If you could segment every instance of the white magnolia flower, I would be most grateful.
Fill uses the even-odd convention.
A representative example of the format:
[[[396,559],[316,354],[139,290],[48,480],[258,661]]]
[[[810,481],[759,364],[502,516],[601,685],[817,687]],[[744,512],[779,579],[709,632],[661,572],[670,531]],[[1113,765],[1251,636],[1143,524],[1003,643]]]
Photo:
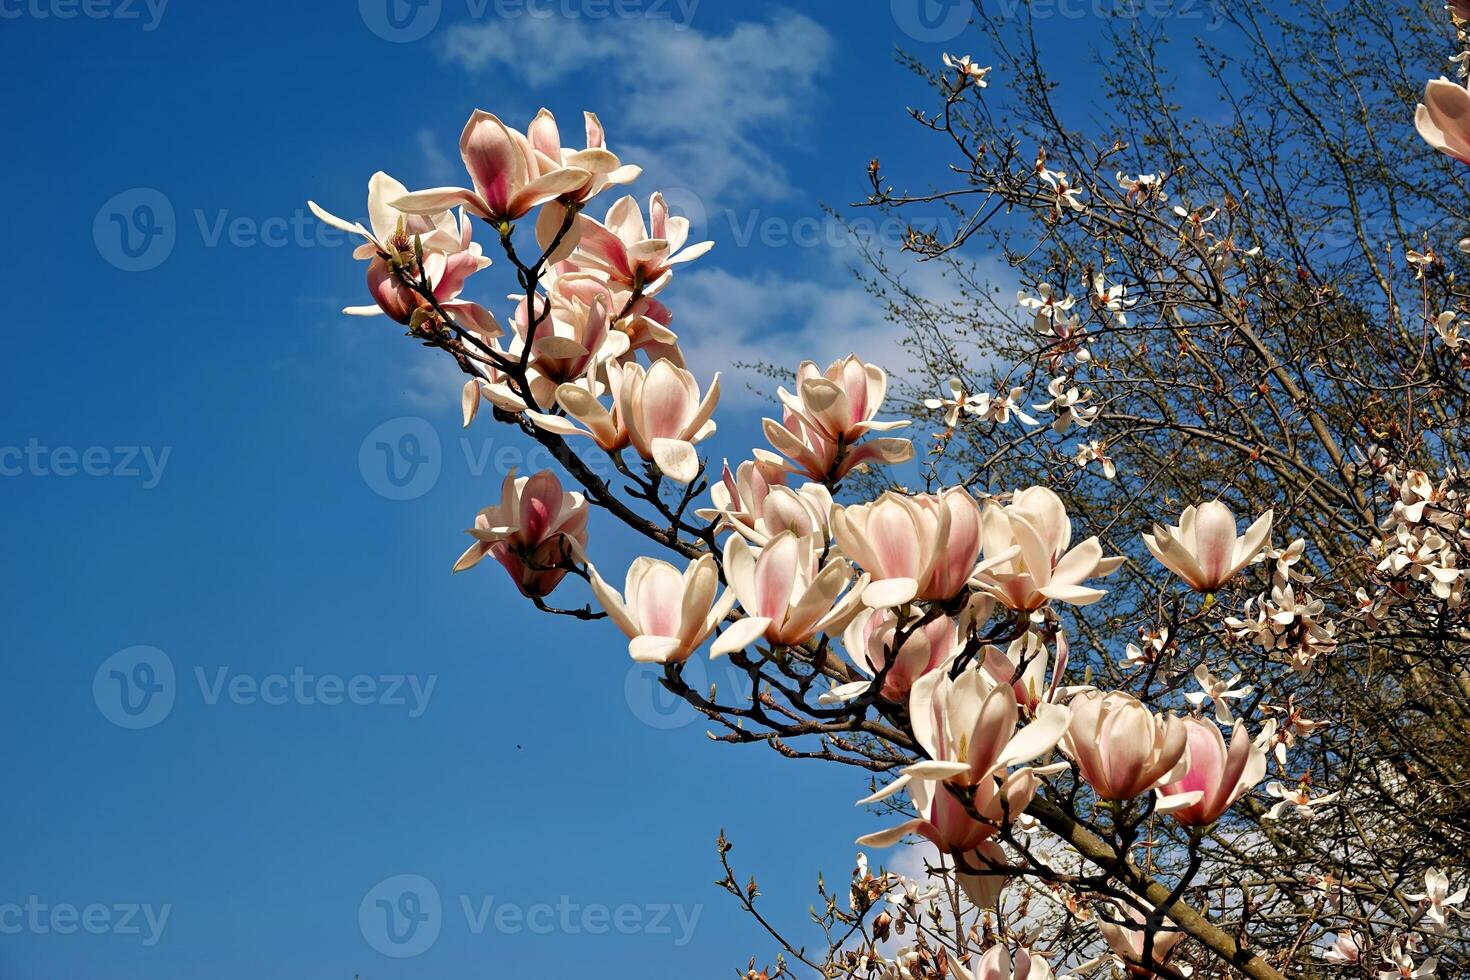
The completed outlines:
[[[1212,674],[1204,663],[1200,663],[1192,674],[1202,690],[1188,693],[1184,696],[1190,704],[1199,709],[1207,699],[1214,702],[1216,720],[1223,725],[1233,724],[1235,720],[1226,703],[1226,699],[1244,697],[1253,691],[1253,685],[1237,686],[1242,678],[1240,674],[1228,681],[1224,681]]]

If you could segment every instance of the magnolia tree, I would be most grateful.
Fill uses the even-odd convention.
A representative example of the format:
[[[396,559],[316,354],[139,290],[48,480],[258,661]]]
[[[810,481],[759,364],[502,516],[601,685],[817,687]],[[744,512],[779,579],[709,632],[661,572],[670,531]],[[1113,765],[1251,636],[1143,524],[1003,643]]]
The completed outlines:
[[[1470,296],[1457,283],[1470,225],[1462,164],[1470,164],[1470,92],[1460,80],[1412,78],[1417,63],[1469,48],[1467,4],[1402,18],[1365,5],[1349,29],[1341,13],[1249,3],[1227,14],[1246,57],[1202,59],[1230,100],[1230,120],[1195,130],[1179,121],[1152,38],[1133,22],[1111,36],[1121,52],[1119,131],[1092,138],[1069,129],[1054,105],[1029,23],[987,24],[995,66],[948,55],[927,76],[938,106],[912,115],[954,154],[943,188],[900,193],[874,160],[870,205],[900,213],[928,206],[954,218],[952,235],[911,229],[906,247],[952,271],[960,291],[942,300],[913,293],[881,253],[868,258],[906,339],[893,361],[919,365],[901,379],[857,357],[796,367],[748,457],[713,472],[698,445],[714,431],[720,384],[686,369],[668,298],[679,266],[708,252],[658,194],[592,207],[640,175],[611,151],[595,114],[573,148],[545,109],[522,131],[477,110],[460,136],[470,186],[411,191],[382,172],[369,181],[370,229],[311,206],[321,220],[360,236],[372,305],[345,312],[389,317],[464,371],[463,424],[508,424],[547,449],[561,469],[506,477],[499,501],[476,515],[456,572],[493,558],[538,611],[612,623],[635,661],[662,665],[662,684],[710,720],[713,738],[859,769],[853,792],[883,818],[841,893],[822,885],[811,923],[791,933],[763,911],[755,881],[740,885],[722,836],[723,887],[771,934],[775,955],[741,967],[746,976],[1029,978],[1094,975],[1396,978],[1462,975],[1470,959],[1461,925],[1470,838],[1470,624],[1462,590],[1470,559],[1470,486],[1457,469],[1470,353]],[[520,290],[505,322],[463,293],[493,261],[472,237],[479,222]],[[652,551],[622,572],[599,559],[588,516],[595,507],[640,534]],[[740,690],[694,690],[683,669],[691,657],[728,658]],[[867,855],[917,842],[926,873],[904,878]],[[1007,269],[1023,286],[1012,304],[993,284]]]

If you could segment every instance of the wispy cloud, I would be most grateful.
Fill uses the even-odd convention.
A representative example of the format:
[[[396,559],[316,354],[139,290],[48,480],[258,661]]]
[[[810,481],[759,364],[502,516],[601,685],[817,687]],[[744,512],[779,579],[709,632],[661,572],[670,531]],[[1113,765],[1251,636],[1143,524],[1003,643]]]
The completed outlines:
[[[803,123],[820,97],[817,81],[831,60],[835,40],[821,25],[800,14],[778,9],[768,20],[733,23],[725,33],[707,33],[675,22],[524,17],[459,25],[446,33],[441,54],[450,63],[472,73],[503,69],[535,90],[560,82],[601,94],[596,108],[608,127],[610,145],[626,160],[644,166],[650,186],[687,187],[710,203],[787,198],[792,192],[791,177],[773,150],[798,143],[806,128]]]

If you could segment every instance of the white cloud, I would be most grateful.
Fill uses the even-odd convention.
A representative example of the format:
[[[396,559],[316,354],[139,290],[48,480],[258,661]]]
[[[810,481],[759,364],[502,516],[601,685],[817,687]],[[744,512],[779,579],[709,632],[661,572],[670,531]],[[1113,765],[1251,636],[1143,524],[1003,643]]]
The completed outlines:
[[[677,273],[663,298],[675,314],[673,326],[692,372],[704,379],[717,370],[723,372],[726,404],[774,403],[776,382],[751,369],[736,368],[736,363],[772,363],[794,372],[801,360],[812,360],[824,367],[833,360],[852,354],[885,368],[893,376],[903,376],[918,367],[917,356],[902,344],[907,327],[888,318],[885,304],[852,275],[851,266],[861,260],[850,248],[825,249],[828,264],[798,276],[783,270],[736,276],[718,266],[718,247],[690,271]],[[959,290],[938,264],[908,261],[890,254],[889,269],[901,272],[904,283],[928,301],[941,305],[959,300]]]
[[[831,61],[835,41],[822,26],[801,14],[777,10],[768,22],[738,22],[723,34],[707,33],[668,20],[523,17],[460,25],[446,33],[442,57],[470,73],[502,69],[536,90],[560,81],[587,93],[608,129],[610,146],[626,161],[643,165],[650,185],[688,187],[710,203],[752,198],[772,201],[792,193],[788,173],[772,152],[773,143],[790,145],[806,132],[805,122],[820,94],[816,80]]]

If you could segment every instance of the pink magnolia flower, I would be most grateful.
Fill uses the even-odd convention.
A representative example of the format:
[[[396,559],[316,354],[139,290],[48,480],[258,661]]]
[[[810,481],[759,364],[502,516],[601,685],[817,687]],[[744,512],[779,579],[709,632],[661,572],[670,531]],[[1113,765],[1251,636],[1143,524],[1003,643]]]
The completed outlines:
[[[1423,102],[1418,105],[1415,118],[1415,125],[1421,137],[1435,149],[1462,162],[1470,163],[1470,91],[1464,85],[1442,78],[1428,82]]]
[[[489,265],[491,261],[481,254],[478,246],[469,240],[470,225],[465,223],[463,241],[466,247],[454,253],[435,252],[425,254],[422,270],[428,281],[430,290],[437,303],[485,341],[498,337],[504,332],[492,314],[477,304],[458,300],[468,277]],[[401,267],[410,278],[419,279],[416,266],[395,266],[388,260],[376,256],[369,264],[366,279],[369,291],[377,305],[345,307],[342,313],[357,316],[375,316],[383,313],[404,326],[413,323],[415,315],[422,313],[427,315],[431,308],[427,300],[417,291],[405,283],[399,273]]]
[[[731,535],[724,548],[724,567],[728,582],[748,617],[729,626],[712,648],[711,657],[743,649],[763,637],[772,645],[793,646],[807,642],[819,633],[838,633],[859,609],[859,588],[839,598],[852,580],[852,568],[841,558],[822,563],[815,539],[787,531],[777,535],[757,554],[742,537]]]
[[[473,188],[440,187],[409,193],[389,203],[402,211],[415,214],[432,214],[461,205],[474,214],[497,224],[517,220],[538,206],[565,194],[576,194],[594,180],[594,166],[606,175],[610,154],[602,148],[589,149],[585,159],[576,153],[567,158],[572,164],[546,153],[520,132],[507,128],[498,117],[482,110],[475,110],[464,128],[460,141],[461,155],[473,183]],[[549,145],[543,131],[541,146]]]
[[[581,493],[565,492],[553,471],[543,470],[530,477],[517,478],[513,470],[505,479],[500,502],[483,509],[476,517],[475,526],[466,532],[476,539],[454,564],[455,573],[473,567],[488,554],[500,562],[526,597],[548,596],[566,575],[566,569],[553,567],[581,553],[587,543],[588,509]]]
[[[1101,918],[1097,921],[1099,932],[1112,951],[1127,964],[1130,974],[1150,977],[1156,975],[1153,971],[1135,966],[1142,961],[1148,934],[1145,930],[1146,914],[1129,903],[1114,903],[1122,922],[1111,922]],[[1152,933],[1151,963],[1161,964],[1166,962],[1176,946],[1187,937],[1185,933],[1176,929],[1166,918],[1162,927]],[[1133,899],[1137,902],[1152,910],[1143,899]]]
[[[1224,812],[1263,778],[1267,767],[1265,744],[1274,736],[1274,723],[1269,721],[1260,741],[1253,743],[1243,723],[1236,723],[1228,749],[1218,726],[1212,721],[1194,717],[1183,718],[1188,744],[1187,767],[1160,788],[1159,811],[1172,813],[1181,824],[1189,827],[1214,823]]]
[[[755,450],[755,459],[743,461],[733,473],[726,463],[721,480],[710,487],[710,495],[715,507],[698,510],[695,514],[707,520],[720,520],[721,530],[733,530],[756,546],[763,546],[773,537],[786,530],[801,536],[816,536],[825,541],[829,536],[829,518],[832,508],[831,494],[823,485],[809,482],[794,490],[785,484],[786,472],[779,457],[763,450]]]
[[[636,662],[675,663],[687,660],[724,619],[734,604],[735,594],[728,590],[717,599],[719,588],[719,571],[713,556],[703,554],[682,573],[669,563],[645,557],[635,559],[628,571],[624,591],[621,595],[609,586],[589,565],[590,583],[593,591],[610,618],[629,638],[629,653]]]
[[[797,394],[793,395],[783,387],[778,390],[779,397],[788,410],[801,415],[816,426],[831,440],[853,443],[870,431],[886,431],[910,425],[907,420],[880,422],[874,420],[886,395],[887,375],[878,365],[866,364],[851,354],[847,359],[835,361],[822,373],[812,361],[803,361],[796,374]]]
[[[906,701],[914,682],[947,661],[958,651],[959,633],[956,622],[948,616],[940,616],[916,629],[908,629],[903,643],[895,650],[899,623],[893,612],[868,608],[852,619],[843,636],[843,644],[856,667],[875,678],[890,661],[880,696],[893,703]],[[855,682],[855,694],[865,691],[869,685],[864,682]]]
[[[376,305],[347,307],[342,312],[363,317],[385,314],[399,324],[410,325],[416,312],[428,307],[427,301],[402,281],[403,274],[417,281],[426,273],[434,298],[443,306],[468,321],[468,326],[488,339],[499,335],[502,330],[491,314],[479,306],[456,300],[468,277],[492,264],[472,238],[472,224],[445,209],[424,215],[403,212],[388,203],[403,194],[403,185],[380,170],[369,181],[368,207],[371,231],[358,223],[349,223],[308,200],[309,209],[326,224],[365,239],[354,251],[353,258],[369,260],[367,285]],[[423,251],[423,267],[420,271],[418,249]]]
[[[1068,726],[1069,710],[1061,705],[1042,705],[1033,722],[1016,731],[1021,712],[1009,685],[996,685],[980,671],[968,670],[953,680],[946,669],[936,669],[915,680],[908,701],[914,735],[930,758],[906,768],[902,776],[863,802],[867,804],[906,789],[920,816],[897,827],[859,838],[860,845],[889,846],[910,833],[919,833],[948,853],[969,853],[994,836],[1003,824],[1021,816],[1039,788],[1038,770],[1028,766],[1009,772],[1009,767],[1051,752]],[[976,820],[946,784],[972,791],[971,807],[980,819]]]
[[[721,480],[711,485],[709,493],[714,507],[697,513],[707,520],[723,518],[727,527],[753,528],[756,513],[774,487],[786,485],[786,472],[778,456],[762,450],[755,450],[754,459],[742,461],[732,472],[727,460],[723,464]]]
[[[645,226],[641,211],[633,196],[625,196],[613,204],[602,223],[582,214],[578,220],[580,240],[573,261],[603,271],[611,280],[650,296],[655,295],[671,278],[673,266],[698,258],[714,246],[708,241],[686,246],[690,226],[687,218],[669,215],[663,196],[656,192],[649,201],[650,225]]]
[[[1080,583],[1092,577],[1109,575],[1122,564],[1123,557],[1104,557],[1099,541],[1095,536],[1071,548],[1071,521],[1060,498],[1049,488],[1038,486],[1015,493],[1011,503],[1003,507],[993,503],[987,505],[983,515],[982,550],[985,559],[973,582],[1010,609],[1031,612],[1054,600],[1079,605],[1093,603],[1106,594],[1104,590],[1084,586]]]
[[[530,363],[542,380],[534,392],[539,403],[548,403],[557,384],[579,380],[600,363],[623,356],[629,349],[628,336],[612,329],[613,298],[606,286],[594,277],[584,274],[554,276],[546,295],[535,298],[536,331],[532,342]],[[531,329],[532,314],[526,299],[522,296],[511,322],[516,339],[507,352],[514,358],[519,358]]]
[[[609,186],[632,183],[642,172],[641,167],[622,164],[618,157],[607,148],[604,128],[596,115],[589,111],[584,111],[585,149],[577,150],[562,145],[560,133],[554,115],[543,107],[528,127],[527,134],[531,147],[551,161],[558,161],[563,167],[588,171],[589,175],[583,184],[562,195],[561,199],[569,203],[582,204]]]
[[[1237,538],[1235,517],[1226,505],[1216,500],[1184,509],[1178,526],[1154,525],[1153,533],[1142,535],[1144,542],[1157,560],[1183,579],[1195,590],[1204,593],[1215,592],[1258,556],[1267,543],[1274,514],[1269,510],[1247,528],[1244,534]]]
[[[1070,691],[1059,687],[1068,662],[1069,648],[1064,632],[1058,629],[1055,640],[1057,652],[1049,683],[1047,677],[1049,652],[1041,637],[1034,631],[1028,630],[1025,635],[1011,642],[1005,650],[993,645],[984,647],[982,666],[996,682],[1011,685],[1019,702],[1031,710],[1043,701],[1052,701],[1059,695],[1066,695]]]
[[[615,454],[628,446],[631,440],[619,406],[618,398],[625,375],[623,367],[617,360],[608,360],[600,365],[606,382],[589,377],[558,385],[555,391],[556,402],[566,411],[566,417],[532,412],[527,413],[539,427],[563,436],[589,437],[604,451]],[[604,406],[599,399],[605,394],[611,395],[611,406]],[[582,423],[586,428],[579,428],[572,420]]]
[[[389,204],[407,193],[404,185],[383,171],[373,173],[368,184],[368,213],[371,230],[356,222],[349,222],[326,211],[313,201],[308,201],[308,207],[319,220],[339,230],[362,237],[365,241],[354,250],[353,258],[361,260],[377,257],[394,258],[404,261],[411,260],[415,237],[421,238],[424,250],[450,252],[458,250],[462,232],[449,209],[426,215],[406,213]]]
[[[1014,959],[1005,944],[996,944],[983,954],[975,956],[972,960],[971,968],[967,969],[946,950],[951,974],[958,980],[1051,980],[1053,974],[1046,960],[1023,946],[1017,948]]]
[[[931,760],[908,766],[903,772],[911,778],[944,781],[984,789],[991,778],[1012,766],[1051,753],[1068,728],[1072,711],[1057,704],[1039,704],[1033,722],[1016,731],[1021,716],[1018,702],[1010,684],[997,684],[983,671],[966,670],[957,678],[951,678],[947,669],[929,672],[914,683],[909,700],[909,710],[914,736]],[[984,792],[976,791],[977,810],[984,812],[980,805]]]
[[[864,602],[873,607],[891,607],[918,599],[950,600],[965,588],[975,569],[980,549],[980,513],[977,505],[963,488],[953,488],[940,495],[911,496],[889,491],[871,503],[834,508],[831,518],[833,533],[841,550],[875,578],[864,592]]]
[[[789,469],[823,483],[836,484],[855,468],[874,463],[895,464],[907,461],[913,457],[912,443],[907,439],[892,437],[868,439],[851,446],[833,439],[818,425],[802,414],[788,409],[784,411],[781,423],[769,418],[762,419],[763,431],[772,446],[791,461]]]
[[[1122,692],[1085,691],[1071,699],[1072,724],[1060,744],[1100,799],[1118,802],[1135,798],[1182,771],[1189,738],[1183,722],[1173,715],[1156,716],[1137,698]]]
[[[1355,932],[1345,931],[1335,935],[1334,942],[1323,954],[1323,960],[1336,965],[1352,965],[1360,962],[1362,954],[1362,947],[1360,938]]]
[[[692,373],[661,359],[645,371],[639,363],[631,362],[624,366],[622,382],[617,394],[618,408],[632,445],[644,460],[652,460],[667,477],[681,483],[691,483],[699,474],[700,466],[694,445],[714,432],[716,426],[711,417],[720,394],[719,373],[715,375],[708,391],[701,400],[699,386]]]

